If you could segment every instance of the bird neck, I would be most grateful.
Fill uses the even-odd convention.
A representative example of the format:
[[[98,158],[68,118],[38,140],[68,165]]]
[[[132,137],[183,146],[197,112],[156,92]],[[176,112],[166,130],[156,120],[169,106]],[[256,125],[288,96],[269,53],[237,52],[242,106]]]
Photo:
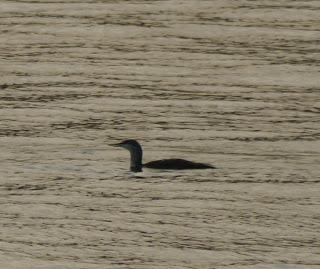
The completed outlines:
[[[130,170],[134,172],[141,172],[142,170],[142,149],[137,148],[133,148],[135,149],[130,150],[131,159],[130,164]]]

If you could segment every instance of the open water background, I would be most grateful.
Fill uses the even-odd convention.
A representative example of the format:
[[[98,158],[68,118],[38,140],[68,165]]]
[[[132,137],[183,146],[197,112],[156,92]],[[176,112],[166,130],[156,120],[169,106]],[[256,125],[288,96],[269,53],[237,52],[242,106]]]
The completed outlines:
[[[54,1],[2,0],[0,4],[0,256],[0,267],[8,269],[67,269],[134,268],[313,269],[320,268],[320,123],[320,72],[320,1],[251,1],[247,0],[231,1],[132,1],[64,0]],[[128,138],[138,139],[143,144],[145,161],[169,157],[177,157],[214,164],[219,169],[191,171],[145,171],[136,175],[128,171],[129,153],[107,145]]]

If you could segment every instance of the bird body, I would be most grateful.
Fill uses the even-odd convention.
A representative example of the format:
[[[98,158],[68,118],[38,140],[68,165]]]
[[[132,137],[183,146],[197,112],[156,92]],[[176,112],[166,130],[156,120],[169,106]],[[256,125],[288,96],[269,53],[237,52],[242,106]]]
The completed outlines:
[[[207,164],[199,163],[194,162],[182,159],[165,159],[161,160],[153,161],[143,164],[143,167],[158,169],[164,169],[162,168],[169,169],[181,170],[184,169],[200,169],[215,168],[212,166]]]
[[[194,162],[182,159],[166,159],[148,162],[149,163],[142,164],[142,157],[143,153],[141,145],[135,140],[129,139],[113,145],[118,147],[122,147],[129,150],[131,158],[130,163],[130,170],[134,172],[141,172],[143,167],[157,169],[182,170],[183,169],[213,169],[216,168],[208,164]]]

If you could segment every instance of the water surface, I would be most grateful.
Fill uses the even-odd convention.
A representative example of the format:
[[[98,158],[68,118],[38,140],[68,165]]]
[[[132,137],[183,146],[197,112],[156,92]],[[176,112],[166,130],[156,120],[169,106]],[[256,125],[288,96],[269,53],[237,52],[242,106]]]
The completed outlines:
[[[311,269],[320,267],[320,194],[320,190],[319,57],[320,1],[105,1],[4,1],[0,5],[0,54],[1,58],[0,103],[0,215],[0,262],[3,268],[31,269],[118,268],[240,268]],[[191,171],[145,171],[136,175],[128,171],[129,157],[126,151],[108,145],[129,138],[138,139],[144,147],[144,161],[169,157],[182,158],[214,164],[219,169]]]

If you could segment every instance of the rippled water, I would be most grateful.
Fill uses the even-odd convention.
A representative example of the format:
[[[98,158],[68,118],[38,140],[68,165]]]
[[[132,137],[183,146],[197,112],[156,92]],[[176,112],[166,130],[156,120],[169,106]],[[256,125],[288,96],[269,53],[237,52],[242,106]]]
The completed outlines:
[[[0,54],[1,58],[0,103],[0,202],[0,260],[1,268],[64,268],[240,268],[270,268],[281,269],[320,268],[320,185],[319,162],[320,148],[319,40],[320,32],[320,1],[195,1],[108,1],[96,0],[26,1],[3,0],[0,4]],[[128,138],[136,138],[143,144],[145,161],[169,157],[177,157],[214,164],[219,169],[191,171],[145,171],[136,175],[128,171],[129,159],[128,152],[107,145]]]

